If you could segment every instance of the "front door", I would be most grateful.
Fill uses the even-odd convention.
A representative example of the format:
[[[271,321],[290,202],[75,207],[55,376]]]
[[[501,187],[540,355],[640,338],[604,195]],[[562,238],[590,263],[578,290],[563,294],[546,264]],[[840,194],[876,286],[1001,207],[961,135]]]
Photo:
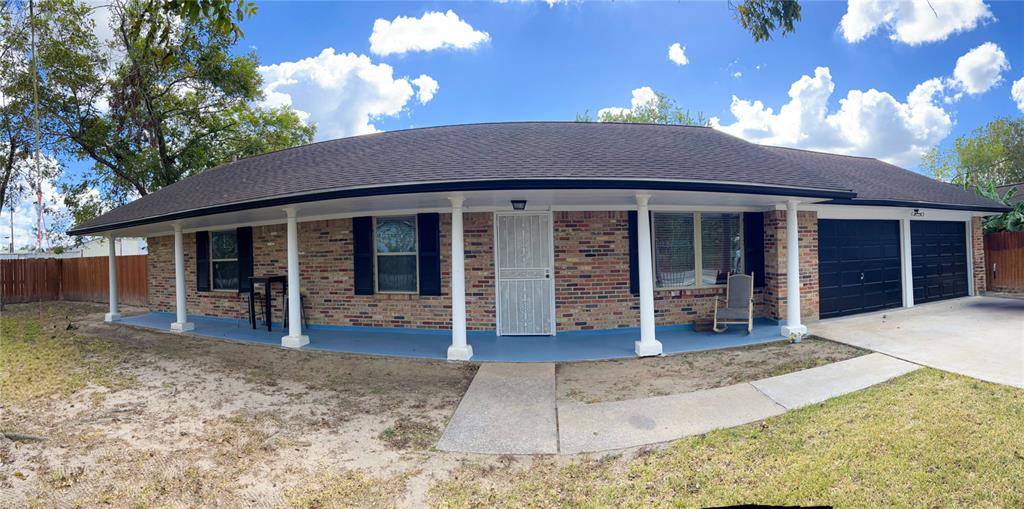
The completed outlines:
[[[499,335],[554,335],[554,296],[552,234],[551,213],[498,213],[495,217],[495,240],[497,287],[497,330]]]

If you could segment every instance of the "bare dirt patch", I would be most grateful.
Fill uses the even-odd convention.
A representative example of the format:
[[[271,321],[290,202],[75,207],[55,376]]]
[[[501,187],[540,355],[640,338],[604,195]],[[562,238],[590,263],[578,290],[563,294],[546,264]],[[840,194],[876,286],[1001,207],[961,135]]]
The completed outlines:
[[[624,400],[689,392],[741,383],[811,368],[863,355],[866,351],[831,341],[815,338],[806,338],[799,344],[782,342],[746,347],[681,354],[663,357],[558,364],[556,371],[558,399],[587,403]]]
[[[47,441],[0,443],[0,489],[3,507],[112,506],[306,506],[310,507],[420,505],[432,478],[459,465],[459,457],[432,455],[429,451],[475,374],[476,366],[433,361],[371,357],[311,351],[295,351],[141,330],[102,322],[103,306],[60,302],[9,306],[3,311],[0,341],[4,355],[0,369],[0,432],[40,435]]]

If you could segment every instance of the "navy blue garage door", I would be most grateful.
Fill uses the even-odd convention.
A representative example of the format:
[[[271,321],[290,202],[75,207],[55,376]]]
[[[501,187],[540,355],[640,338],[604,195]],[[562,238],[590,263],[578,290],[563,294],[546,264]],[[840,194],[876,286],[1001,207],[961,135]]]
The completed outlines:
[[[819,283],[820,299],[819,313],[821,318],[826,318],[902,306],[902,300],[899,221],[867,220],[839,220],[823,219],[818,222]]]
[[[950,221],[911,221],[911,244],[914,300],[915,304],[964,296],[968,295],[968,282],[966,228],[966,222]]]

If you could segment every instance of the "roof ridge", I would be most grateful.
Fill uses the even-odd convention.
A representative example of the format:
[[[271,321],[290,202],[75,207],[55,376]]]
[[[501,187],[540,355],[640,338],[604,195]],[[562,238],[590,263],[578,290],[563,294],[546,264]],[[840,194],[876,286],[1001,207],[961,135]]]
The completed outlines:
[[[851,158],[866,159],[878,161],[888,164],[892,164],[878,158],[867,156],[863,156],[847,154],[843,154],[818,150],[772,145],[760,145],[767,148],[773,148],[805,152],[825,155],[847,157]],[[898,167],[898,165],[892,165]]]
[[[311,142],[306,144],[282,148],[258,154],[251,155],[223,163],[206,169],[202,173],[227,167],[239,162],[301,148],[305,148],[338,141],[409,132],[427,130],[460,127],[510,125],[545,124],[564,124],[629,125],[682,128],[694,128],[715,129],[709,125],[663,124],[644,122],[609,122],[591,121],[587,122],[572,120],[517,120],[515,121],[494,121],[461,123],[416,127],[360,134]],[[748,142],[757,145],[756,143]]]

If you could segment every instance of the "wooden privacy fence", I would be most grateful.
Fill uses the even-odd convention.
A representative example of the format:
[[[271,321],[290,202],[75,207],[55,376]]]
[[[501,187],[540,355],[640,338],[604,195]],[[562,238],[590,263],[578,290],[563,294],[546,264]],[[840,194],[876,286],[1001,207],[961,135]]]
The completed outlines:
[[[1024,232],[1000,232],[986,234],[984,238],[987,284],[987,290],[994,291],[1024,292]]]
[[[30,302],[40,300],[69,300],[103,302],[108,302],[108,257],[88,257],[84,258],[50,259],[26,259],[0,260],[0,286],[4,303]],[[148,268],[146,255],[117,256],[117,275],[119,303],[123,304],[144,306],[148,305]]]

